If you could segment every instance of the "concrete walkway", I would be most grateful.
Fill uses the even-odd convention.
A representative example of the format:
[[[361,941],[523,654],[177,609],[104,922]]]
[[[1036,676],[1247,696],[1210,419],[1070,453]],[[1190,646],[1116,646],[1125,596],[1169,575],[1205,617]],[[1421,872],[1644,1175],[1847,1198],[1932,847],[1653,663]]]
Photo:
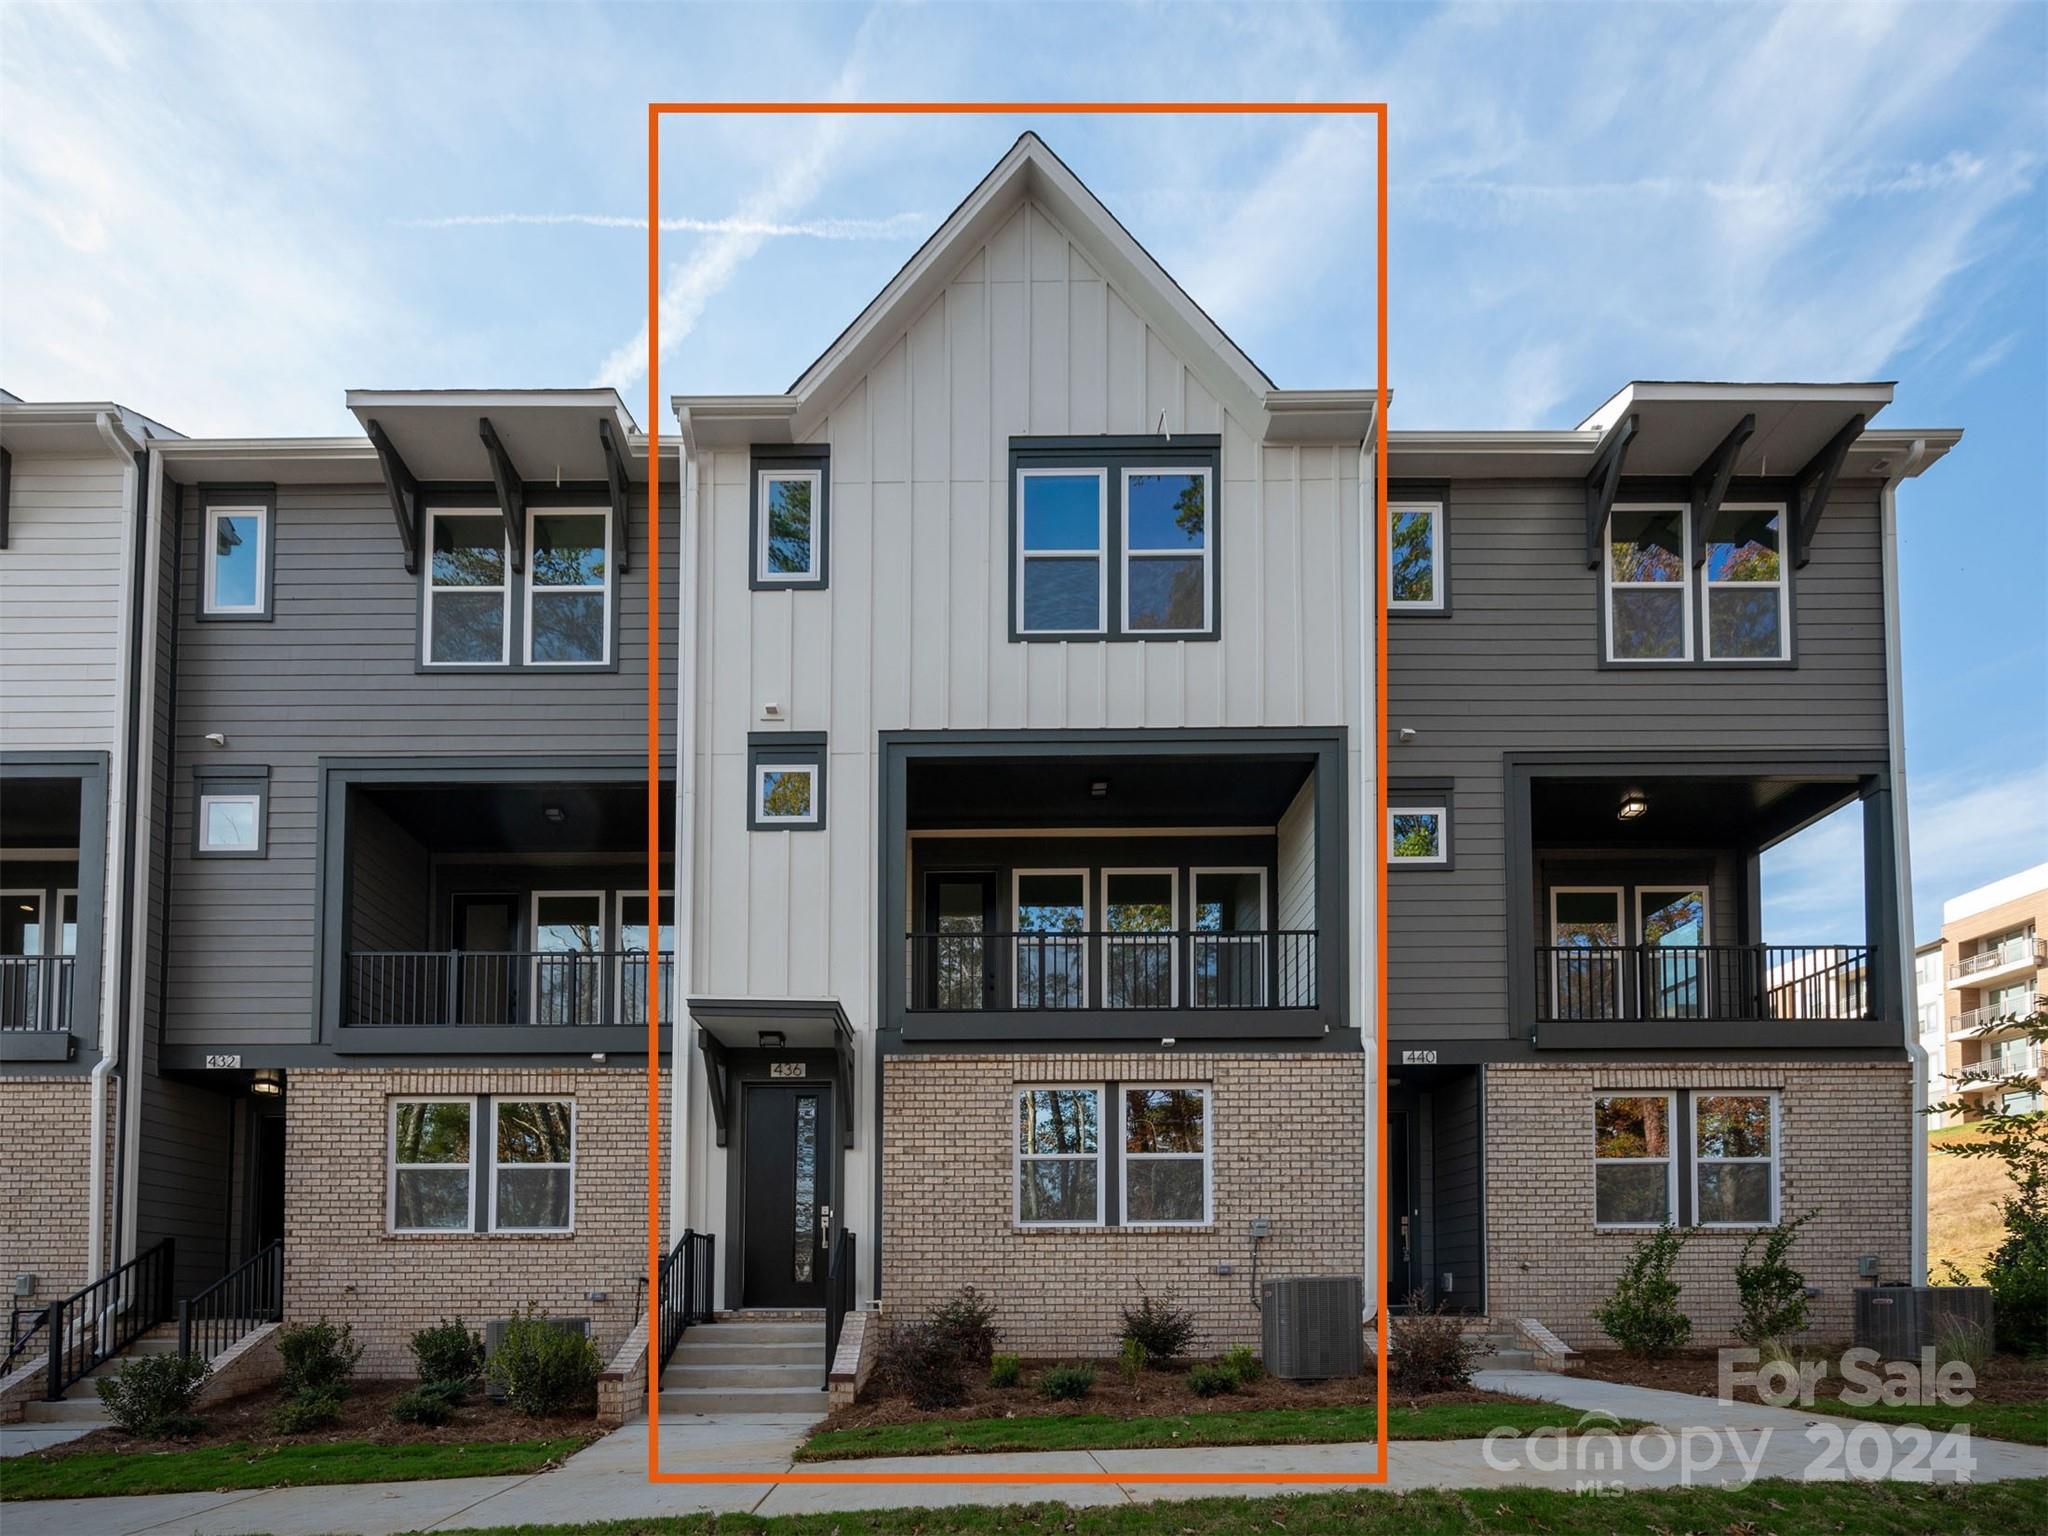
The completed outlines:
[[[328,1536],[371,1536],[715,1511],[749,1511],[763,1515],[878,1508],[1017,1503],[1054,1499],[1074,1506],[1285,1491],[1270,1484],[1206,1484],[1127,1481],[1132,1473],[1313,1471],[1343,1476],[1327,1487],[1357,1487],[1375,1466],[1373,1445],[1324,1445],[926,1457],[805,1464],[800,1472],[959,1474],[1074,1473],[1112,1481],[1051,1485],[1018,1482],[889,1484],[760,1483],[651,1486],[644,1481],[647,1426],[642,1422],[610,1435],[553,1472],[520,1477],[5,1504],[6,1536]],[[1824,1478],[1845,1476],[1841,1445],[1854,1432],[1861,1448],[1850,1464],[1863,1471],[1906,1463],[1923,1432],[1533,1372],[1481,1372],[1477,1385],[1561,1403],[1582,1414],[1646,1420],[1673,1433],[1636,1437],[1641,1454],[1616,1457],[1612,1438],[1393,1443],[1389,1487],[1652,1487],[1740,1483],[1752,1477]],[[662,1422],[663,1470],[785,1473],[811,1419],[807,1416],[735,1416]],[[2048,1477],[2048,1449],[1973,1439],[1962,1467],[1927,1466],[1925,1454],[1904,1475],[1939,1481]]]

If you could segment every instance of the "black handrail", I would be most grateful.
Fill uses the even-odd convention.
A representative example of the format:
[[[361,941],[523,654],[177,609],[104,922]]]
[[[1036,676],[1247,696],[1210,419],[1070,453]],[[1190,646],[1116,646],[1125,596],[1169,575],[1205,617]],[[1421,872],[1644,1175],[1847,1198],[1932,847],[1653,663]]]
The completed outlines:
[[[535,1026],[544,1027],[645,1026],[650,963],[659,968],[662,1024],[672,1022],[671,958],[639,950],[615,951],[351,951],[347,958],[347,996],[344,1016],[350,1028]]]
[[[280,1238],[202,1290],[177,1304],[178,1354],[212,1360],[249,1333],[282,1317],[283,1247]]]
[[[1539,1022],[1652,1021],[1862,1020],[1869,1016],[1871,950],[1866,946],[1678,945],[1648,944],[1632,946],[1543,946],[1536,949],[1536,1012]]]
[[[28,1353],[30,1346],[47,1323],[48,1313],[46,1306],[33,1309],[14,1309],[10,1319],[10,1345],[3,1364],[0,1364],[0,1378],[11,1374],[22,1356]],[[28,1316],[30,1320],[25,1328],[21,1325],[22,1316]]]
[[[913,1011],[952,1012],[987,1010],[1146,1010],[1312,1008],[1318,1005],[1318,932],[1314,930],[1075,930],[1059,931],[914,931],[906,934]]]
[[[715,1235],[685,1230],[665,1258],[660,1275],[660,1319],[659,1362],[655,1374],[664,1369],[688,1326],[708,1322],[712,1317]]]
[[[49,1305],[44,1324],[48,1348],[45,1397],[59,1401],[70,1387],[153,1328],[171,1318],[174,1271],[174,1239],[166,1238],[72,1295]]]
[[[826,1285],[826,1325],[824,1381],[820,1386],[829,1389],[834,1360],[845,1318],[855,1305],[855,1236],[851,1230],[841,1226],[832,1238]]]
[[[0,1032],[62,1033],[70,1030],[75,957],[70,955],[0,955]]]

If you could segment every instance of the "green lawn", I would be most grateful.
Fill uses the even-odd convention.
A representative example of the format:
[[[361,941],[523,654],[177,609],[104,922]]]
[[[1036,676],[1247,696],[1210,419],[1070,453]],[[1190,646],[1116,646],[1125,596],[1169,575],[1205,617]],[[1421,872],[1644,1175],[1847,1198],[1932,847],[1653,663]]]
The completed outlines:
[[[796,1453],[799,1461],[974,1452],[1011,1452],[1373,1441],[1377,1433],[1375,1409],[1369,1405],[1340,1406],[1126,1418],[1103,1415],[1040,1416],[949,1421],[939,1420],[815,1432]],[[1536,1429],[1577,1424],[1578,1413],[1555,1405],[1507,1399],[1495,1402],[1455,1403],[1419,1409],[1390,1408],[1389,1438],[1403,1440],[1481,1439],[1494,1428]]]
[[[499,1527],[467,1536],[1038,1536],[1397,1536],[1616,1536],[1620,1533],[1674,1536],[1990,1536],[2048,1528],[2048,1480],[1945,1486],[1762,1481],[1740,1489],[1654,1490],[1604,1497],[1520,1488],[1398,1494],[1355,1492],[1072,1508],[1058,1503],[770,1517],[738,1515],[655,1518],[577,1525]]]
[[[0,1462],[0,1501],[210,1491],[523,1474],[536,1472],[592,1442],[594,1434],[575,1434],[553,1439],[521,1442],[381,1445],[365,1442],[260,1447],[238,1444],[147,1454],[128,1452],[84,1453],[45,1460],[32,1455]]]
[[[1966,1425],[1973,1436],[2034,1445],[2048,1445],[2048,1402],[1997,1403],[1980,1401],[1960,1408],[1943,1405],[1922,1406],[1873,1404],[1853,1407],[1836,1399],[1817,1397],[1811,1411],[1888,1424],[1918,1424],[1938,1432]]]

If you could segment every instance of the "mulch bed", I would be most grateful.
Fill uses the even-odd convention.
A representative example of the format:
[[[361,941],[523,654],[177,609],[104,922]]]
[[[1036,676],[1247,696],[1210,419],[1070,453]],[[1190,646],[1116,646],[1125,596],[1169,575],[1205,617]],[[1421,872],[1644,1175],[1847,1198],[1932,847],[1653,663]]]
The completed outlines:
[[[1259,1410],[1371,1405],[1377,1400],[1374,1375],[1312,1383],[1285,1381],[1266,1376],[1231,1393],[1208,1398],[1195,1396],[1182,1369],[1145,1369],[1128,1385],[1113,1363],[1097,1363],[1095,1387],[1083,1399],[1050,1401],[1038,1392],[1036,1383],[1048,1366],[1026,1367],[1019,1387],[997,1388],[972,1380],[965,1401],[951,1408],[924,1411],[902,1397],[880,1396],[835,1410],[814,1428],[816,1432],[873,1426],[992,1418],[1103,1415],[1125,1418]],[[1424,1395],[1389,1394],[1389,1406],[1410,1407],[1498,1401],[1496,1394],[1471,1389]]]
[[[35,1454],[42,1460],[109,1451],[155,1453],[239,1443],[262,1447],[356,1443],[385,1445],[495,1443],[547,1440],[586,1430],[595,1438],[594,1409],[548,1419],[533,1419],[475,1392],[447,1425],[435,1426],[399,1424],[390,1417],[391,1402],[418,1385],[414,1381],[358,1381],[342,1404],[337,1424],[305,1434],[277,1435],[269,1423],[283,1397],[274,1386],[200,1411],[202,1427],[191,1437],[179,1439],[143,1439],[109,1427]]]
[[[1715,1398],[1719,1392],[1718,1359],[1715,1351],[1689,1350],[1665,1359],[1645,1360],[1610,1350],[1583,1351],[1584,1364],[1576,1374],[1607,1381]],[[1980,1401],[2000,1403],[2048,1402],[2048,1361],[2030,1361],[1994,1354],[1979,1374],[1974,1394]],[[1848,1384],[1840,1371],[1840,1351],[1814,1352],[1811,1357],[1828,1365],[1828,1374],[1813,1384],[1816,1399],[1838,1397]],[[1738,1401],[1760,1401],[1752,1388],[1737,1388]],[[1883,1365],[1874,1368],[1882,1375]]]

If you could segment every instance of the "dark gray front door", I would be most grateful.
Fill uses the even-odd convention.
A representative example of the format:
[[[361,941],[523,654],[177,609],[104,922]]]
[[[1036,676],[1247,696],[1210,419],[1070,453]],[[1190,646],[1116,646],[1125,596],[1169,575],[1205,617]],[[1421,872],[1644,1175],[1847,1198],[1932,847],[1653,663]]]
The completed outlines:
[[[741,1306],[756,1308],[805,1308],[823,1306],[832,1211],[836,1201],[833,1183],[831,1092],[824,1084],[786,1085],[750,1084],[745,1088],[743,1165],[744,1225]]]
[[[451,1023],[482,1025],[509,1025],[519,1023],[520,996],[524,979],[524,960],[519,954],[522,927],[520,898],[514,896],[457,894],[453,898],[453,939]]]
[[[1412,1219],[1413,1215],[1408,1149],[1408,1117],[1404,1112],[1388,1116],[1388,1230],[1387,1301],[1390,1307],[1405,1307],[1411,1292]]]

